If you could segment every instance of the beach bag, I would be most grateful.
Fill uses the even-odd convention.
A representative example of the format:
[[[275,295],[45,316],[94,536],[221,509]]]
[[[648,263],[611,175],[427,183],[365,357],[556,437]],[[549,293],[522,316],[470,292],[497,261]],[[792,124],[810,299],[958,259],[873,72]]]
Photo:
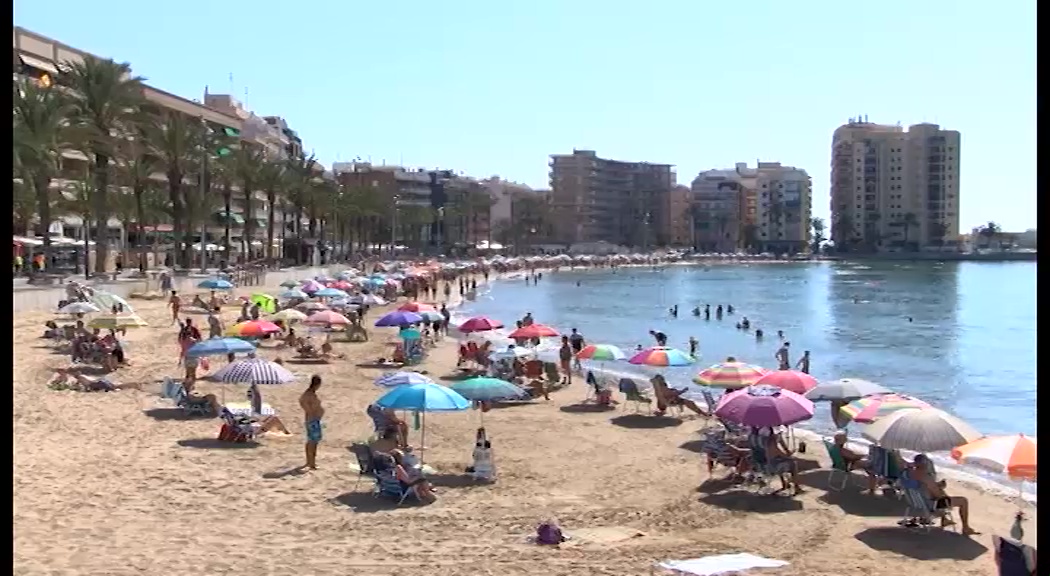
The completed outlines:
[[[537,528],[536,543],[542,545],[557,545],[565,541],[563,534],[559,526],[554,521],[547,521],[540,524]]]

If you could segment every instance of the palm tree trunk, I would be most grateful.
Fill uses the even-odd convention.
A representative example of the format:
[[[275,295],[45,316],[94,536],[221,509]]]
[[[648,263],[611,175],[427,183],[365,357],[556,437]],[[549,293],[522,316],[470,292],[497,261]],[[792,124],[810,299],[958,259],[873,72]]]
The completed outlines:
[[[96,185],[92,199],[94,211],[99,224],[96,236],[96,253],[95,272],[102,275],[107,271],[109,244],[108,215],[107,210],[109,163],[109,157],[105,155],[96,153],[94,167]]]
[[[273,261],[273,248],[275,233],[275,205],[276,195],[275,191],[271,188],[266,191],[267,199],[267,243],[265,249],[266,258]]]
[[[228,179],[224,179],[222,192],[224,203],[224,251],[225,259],[229,260],[232,248],[232,227],[231,222],[232,200],[232,194],[231,183]]]
[[[144,191],[144,184],[141,182],[136,182],[133,191],[135,203],[137,226],[138,229],[136,246],[139,258],[139,264],[138,265],[140,272],[145,272],[147,260],[146,254],[145,231],[145,210],[143,202]]]
[[[242,255],[246,262],[250,260],[251,250],[251,244],[253,237],[255,225],[253,199],[253,182],[247,179],[243,183],[243,190],[245,206],[244,213],[244,218],[245,222],[243,230],[243,246]]]
[[[43,243],[42,249],[44,258],[45,266],[50,266],[52,250],[50,232],[50,226],[52,219],[50,200],[50,177],[43,175],[39,176],[33,175],[33,182],[37,203],[37,209],[40,219],[40,226],[44,229],[40,232],[42,237]]]
[[[177,171],[170,171],[167,175],[169,184],[168,188],[169,200],[172,206],[172,221],[174,245],[173,248],[174,256],[173,260],[182,265],[185,263],[181,261],[184,251],[184,246],[189,244],[187,239],[188,233],[185,227],[185,206],[182,195],[182,173]]]
[[[82,222],[84,257],[84,273],[86,280],[91,277],[90,257],[91,253],[89,244],[90,240],[90,228],[89,224],[91,216],[90,212],[86,212],[81,215]],[[99,256],[96,252],[96,269]],[[96,247],[99,245],[96,242]]]

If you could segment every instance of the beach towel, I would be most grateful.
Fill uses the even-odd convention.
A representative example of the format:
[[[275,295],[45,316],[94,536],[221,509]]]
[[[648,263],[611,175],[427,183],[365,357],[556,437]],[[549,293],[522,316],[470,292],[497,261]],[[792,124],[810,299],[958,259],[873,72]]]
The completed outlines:
[[[659,566],[666,569],[699,576],[711,576],[739,572],[756,568],[774,568],[788,565],[788,562],[779,560],[769,559],[747,553],[709,556],[696,559],[667,561],[659,564]]]

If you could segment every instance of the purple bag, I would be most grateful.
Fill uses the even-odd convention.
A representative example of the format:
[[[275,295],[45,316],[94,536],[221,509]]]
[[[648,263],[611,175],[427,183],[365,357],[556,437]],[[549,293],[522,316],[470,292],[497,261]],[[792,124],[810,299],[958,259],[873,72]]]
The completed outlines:
[[[559,526],[552,522],[542,522],[537,528],[536,543],[542,545],[557,545],[565,541],[565,539]]]

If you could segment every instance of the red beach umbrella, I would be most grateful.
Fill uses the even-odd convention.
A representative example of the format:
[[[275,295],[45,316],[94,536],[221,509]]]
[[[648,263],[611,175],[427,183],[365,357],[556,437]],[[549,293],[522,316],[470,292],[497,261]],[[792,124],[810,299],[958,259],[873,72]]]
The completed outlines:
[[[402,305],[397,309],[400,311],[405,311],[409,312],[418,313],[424,311],[436,311],[433,306],[416,301],[412,301]]]
[[[773,386],[799,394],[804,394],[818,385],[817,380],[808,374],[794,370],[777,370],[767,374],[754,383],[755,386],[764,385],[768,385]]]
[[[541,324],[533,324],[515,330],[508,335],[510,338],[519,339],[554,337],[561,335],[558,331],[548,326]]]
[[[458,329],[462,332],[466,333],[487,331],[501,328],[505,325],[498,321],[482,316],[471,318],[459,325]]]

